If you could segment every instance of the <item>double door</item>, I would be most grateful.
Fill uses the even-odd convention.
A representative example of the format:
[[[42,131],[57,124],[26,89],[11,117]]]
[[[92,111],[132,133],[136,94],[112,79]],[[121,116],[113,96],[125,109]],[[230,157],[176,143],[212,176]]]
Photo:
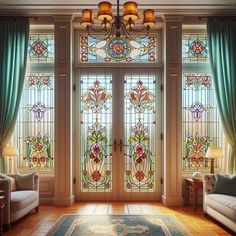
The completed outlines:
[[[160,199],[161,187],[160,181],[162,148],[161,137],[162,110],[161,79],[157,69],[151,68],[82,68],[77,71],[76,82],[77,88],[74,101],[75,111],[75,153],[76,157],[75,168],[77,182],[76,187],[76,200],[101,201],[107,200],[112,201],[150,201]]]

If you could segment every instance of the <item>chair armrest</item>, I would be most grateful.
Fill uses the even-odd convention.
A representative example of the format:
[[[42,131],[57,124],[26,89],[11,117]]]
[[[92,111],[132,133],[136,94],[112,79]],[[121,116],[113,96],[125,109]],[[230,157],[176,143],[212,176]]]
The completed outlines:
[[[208,194],[212,193],[213,190],[216,182],[216,179],[215,174],[206,174],[208,175],[204,175],[203,191],[204,194]]]
[[[34,185],[35,191],[38,191],[39,193],[39,175],[37,174],[35,174],[34,179]]]
[[[4,191],[3,196],[5,197],[4,201],[5,199],[5,205],[3,209],[3,224],[8,224],[6,225],[10,224],[10,208],[11,192],[11,184],[9,180],[5,179],[0,179],[0,190],[3,190]]]

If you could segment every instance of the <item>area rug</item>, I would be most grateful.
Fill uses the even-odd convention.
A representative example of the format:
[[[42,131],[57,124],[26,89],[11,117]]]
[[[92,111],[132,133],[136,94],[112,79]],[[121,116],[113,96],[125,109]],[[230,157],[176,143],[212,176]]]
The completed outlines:
[[[137,235],[144,236],[148,235],[157,236],[187,236],[191,235],[184,227],[174,215],[165,214],[157,215],[95,215],[89,216],[73,214],[66,214],[61,216],[54,226],[47,234],[47,236],[114,236],[133,236]]]

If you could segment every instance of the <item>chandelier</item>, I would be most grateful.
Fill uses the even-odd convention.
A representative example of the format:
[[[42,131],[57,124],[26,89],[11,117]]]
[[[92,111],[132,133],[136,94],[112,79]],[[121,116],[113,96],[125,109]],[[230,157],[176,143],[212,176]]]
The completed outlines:
[[[93,11],[90,9],[84,9],[82,12],[81,25],[85,27],[87,31],[88,35],[96,39],[107,40],[114,38],[124,38],[128,40],[134,40],[134,39],[148,36],[150,30],[156,23],[155,19],[154,10],[150,9],[144,10],[142,16],[143,21],[142,22],[142,27],[135,27],[135,22],[139,19],[139,14],[137,9],[138,5],[136,2],[132,2],[130,1],[123,4],[123,16],[124,17],[120,16],[119,5],[119,0],[117,0],[117,14],[113,19],[112,8],[112,4],[106,1],[98,3],[98,9],[97,18],[101,23],[101,29],[94,28],[94,22]]]

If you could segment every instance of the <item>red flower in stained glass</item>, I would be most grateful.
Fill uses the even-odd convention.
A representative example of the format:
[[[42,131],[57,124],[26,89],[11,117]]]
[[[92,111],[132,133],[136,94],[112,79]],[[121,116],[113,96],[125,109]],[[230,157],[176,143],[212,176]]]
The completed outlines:
[[[198,55],[202,54],[206,49],[203,45],[201,41],[197,40],[195,40],[195,42],[194,40],[190,46],[190,49],[193,54]]]
[[[44,45],[43,42],[42,42],[39,40],[35,41],[32,45],[31,48],[34,53],[39,56],[39,55],[43,54],[46,50],[47,49]]]
[[[35,145],[35,149],[38,151],[42,150],[43,146],[41,143],[36,143]]]
[[[97,156],[101,153],[102,149],[102,147],[98,144],[96,144],[92,146],[92,151],[95,156]]]
[[[144,179],[145,175],[143,172],[144,171],[137,171],[135,174],[135,176],[138,181],[142,181]]]
[[[101,175],[99,171],[94,171],[92,174],[92,179],[96,181],[98,181],[101,177]]]
[[[134,147],[135,149],[135,151],[138,156],[142,156],[143,155],[145,151],[145,147],[143,145],[139,144],[138,144]]]
[[[104,189],[109,189],[110,188],[110,184],[108,183],[106,183],[104,187],[106,188]]]

